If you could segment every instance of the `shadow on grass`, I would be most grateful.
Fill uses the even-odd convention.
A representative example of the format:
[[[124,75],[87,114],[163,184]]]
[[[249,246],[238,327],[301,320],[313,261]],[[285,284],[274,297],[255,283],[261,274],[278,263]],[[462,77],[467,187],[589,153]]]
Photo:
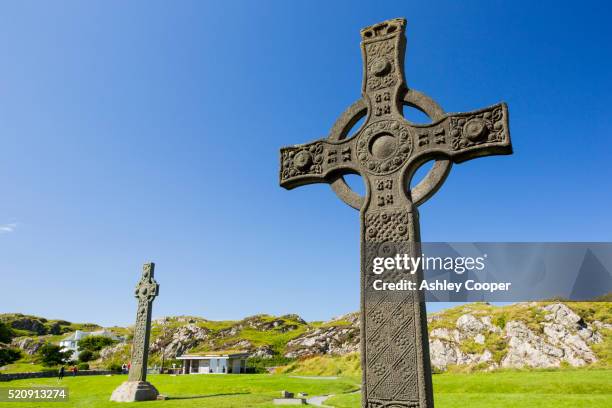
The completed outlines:
[[[239,393],[229,393],[209,394],[205,395],[183,396],[168,396],[167,399],[170,400],[178,400],[199,399],[210,398],[215,397],[228,396],[243,395],[247,395],[251,393],[245,392],[241,392]]]

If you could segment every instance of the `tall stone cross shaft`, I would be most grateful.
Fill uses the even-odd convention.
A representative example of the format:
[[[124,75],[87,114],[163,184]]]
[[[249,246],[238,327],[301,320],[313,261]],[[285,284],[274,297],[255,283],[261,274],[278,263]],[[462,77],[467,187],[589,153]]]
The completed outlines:
[[[138,305],[136,321],[134,332],[131,365],[128,377],[128,381],[146,381],[148,353],[151,327],[152,304],[159,291],[159,284],[153,279],[155,263],[146,263],[143,267],[142,276],[135,289],[135,296],[138,300]]]
[[[420,235],[417,206],[426,201],[441,187],[452,165],[477,157],[512,153],[508,124],[507,105],[500,104],[469,113],[446,114],[431,98],[406,87],[403,66],[405,47],[405,19],[392,19],[361,30],[363,66],[362,98],[347,109],[336,122],[327,138],[310,143],[281,149],[280,185],[288,189],[311,183],[328,183],[342,201],[360,211],[361,229],[361,353],[363,375],[362,406],[368,408],[433,408],[433,397],[425,304],[421,293],[413,291],[375,291],[372,286],[373,281],[382,277],[372,272],[373,257],[393,257],[397,254],[420,255]],[[403,105],[419,109],[430,117],[432,124],[416,125],[403,118]],[[343,178],[343,174],[360,174],[365,181],[367,194],[363,197],[351,190]],[[410,190],[410,182],[417,168],[428,160],[435,160],[433,167],[419,184]],[[418,283],[422,278],[422,271],[410,276],[399,270],[384,274],[386,281],[393,282],[403,278]],[[347,133],[362,117],[367,117],[360,129],[351,137]]]

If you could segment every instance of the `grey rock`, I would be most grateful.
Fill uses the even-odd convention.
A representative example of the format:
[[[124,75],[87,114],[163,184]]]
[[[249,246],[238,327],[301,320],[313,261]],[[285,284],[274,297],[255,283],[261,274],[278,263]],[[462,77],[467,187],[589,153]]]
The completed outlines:
[[[13,339],[10,343],[11,347],[17,348],[29,355],[35,354],[38,350],[46,341],[46,337],[40,337],[35,339],[28,337],[21,337]]]
[[[544,318],[549,321],[553,321],[558,324],[562,325],[566,327],[574,328],[578,326],[583,322],[581,317],[574,312],[566,305],[562,303],[557,303],[549,305],[542,308],[544,311],[549,312]]]
[[[274,357],[275,353],[273,349],[269,346],[267,345],[266,345],[258,347],[253,353],[252,351],[251,357],[253,357],[267,359]]]
[[[304,357],[314,355],[323,355],[327,354],[334,355],[339,355],[348,354],[359,350],[359,329],[351,326],[341,326],[337,327],[329,327],[316,329],[298,337],[292,340],[287,343],[285,357],[292,358]]]
[[[474,335],[483,331],[487,328],[483,322],[479,319],[475,317],[471,314],[464,314],[457,319],[456,325],[459,330],[466,333],[470,335]]]
[[[154,341],[151,346],[151,352],[159,352],[163,350],[165,356],[171,358],[184,353],[208,340],[210,331],[195,324],[191,323],[180,327],[169,334],[169,338],[161,336]]]
[[[507,323],[506,328],[506,337],[508,340],[508,352],[501,362],[501,367],[536,367],[540,368],[553,367],[558,367],[565,354],[563,349],[550,345],[540,337],[536,335],[522,321],[512,321]]]

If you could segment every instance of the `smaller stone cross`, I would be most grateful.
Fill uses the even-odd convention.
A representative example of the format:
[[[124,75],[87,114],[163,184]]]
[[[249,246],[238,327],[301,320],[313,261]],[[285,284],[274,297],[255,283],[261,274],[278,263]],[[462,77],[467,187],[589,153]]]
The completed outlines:
[[[159,292],[159,284],[153,279],[155,263],[148,263],[143,265],[143,271],[142,276],[135,289],[135,296],[138,300],[138,305],[136,321],[134,331],[131,364],[128,381],[146,381],[148,353],[151,324],[152,305],[153,301]]]
[[[154,279],[154,272],[155,264],[151,262],[143,265],[143,269],[142,276],[135,289],[135,296],[138,300],[138,305],[136,321],[134,329],[133,343],[131,359],[131,365],[127,381],[121,384],[113,393],[111,397],[111,401],[122,402],[127,402],[153,400],[157,399],[159,393],[155,387],[146,381],[148,355],[151,326],[152,304],[154,299],[159,293],[159,285]]]

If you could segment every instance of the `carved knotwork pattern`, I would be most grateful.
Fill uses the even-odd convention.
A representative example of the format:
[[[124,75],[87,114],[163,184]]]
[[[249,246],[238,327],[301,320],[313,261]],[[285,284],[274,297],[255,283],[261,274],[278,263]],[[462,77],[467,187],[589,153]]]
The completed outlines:
[[[372,400],[368,400],[366,406],[368,408],[419,408],[419,403],[416,401],[388,401]]]
[[[488,143],[502,143],[507,141],[508,137],[506,132],[504,112],[501,106],[497,106],[493,110],[482,112],[468,116],[462,117],[452,117],[450,124],[450,133],[452,140],[452,146],[453,150],[459,150],[470,147]]]
[[[394,242],[401,242],[409,240],[408,225],[410,217],[407,211],[398,209],[367,214],[365,224],[367,240],[371,242],[383,242],[387,241]]]
[[[145,353],[148,353],[148,344],[146,344],[146,332],[148,329],[148,322],[150,318],[149,313],[149,301],[140,298],[138,305],[136,323],[134,328],[133,341],[133,346],[131,360],[131,364],[129,376],[131,380],[143,381],[146,376],[146,367],[143,367]]]
[[[367,67],[368,73],[368,77],[367,86],[369,90],[374,91],[393,86],[399,81],[395,74],[396,68],[393,61],[396,52],[395,45],[396,40],[392,38],[386,40],[370,43],[365,46],[368,59],[368,63]]]
[[[386,292],[375,298],[369,298],[366,305],[365,334],[366,351],[365,358],[367,378],[367,397],[376,399],[382,404],[387,399],[408,404],[411,398],[418,394],[416,338],[416,329],[414,319],[414,298],[412,292],[391,293]]]
[[[322,174],[323,153],[324,149],[322,143],[315,143],[311,145],[298,148],[291,148],[282,151],[282,165],[281,176],[283,180],[293,177],[306,174]]]
[[[409,127],[396,120],[383,120],[367,126],[360,135],[357,144],[357,154],[359,162],[371,173],[380,175],[390,173],[401,167],[409,157],[412,151],[412,142]],[[370,151],[370,146],[373,139],[382,134],[391,134],[396,140],[396,145],[394,153],[389,156],[381,159],[374,157]]]
[[[151,269],[150,265],[145,265],[141,279],[137,285],[135,291],[135,296],[140,300],[147,302],[152,302],[157,295],[158,289],[158,285],[153,279],[151,273]]]

